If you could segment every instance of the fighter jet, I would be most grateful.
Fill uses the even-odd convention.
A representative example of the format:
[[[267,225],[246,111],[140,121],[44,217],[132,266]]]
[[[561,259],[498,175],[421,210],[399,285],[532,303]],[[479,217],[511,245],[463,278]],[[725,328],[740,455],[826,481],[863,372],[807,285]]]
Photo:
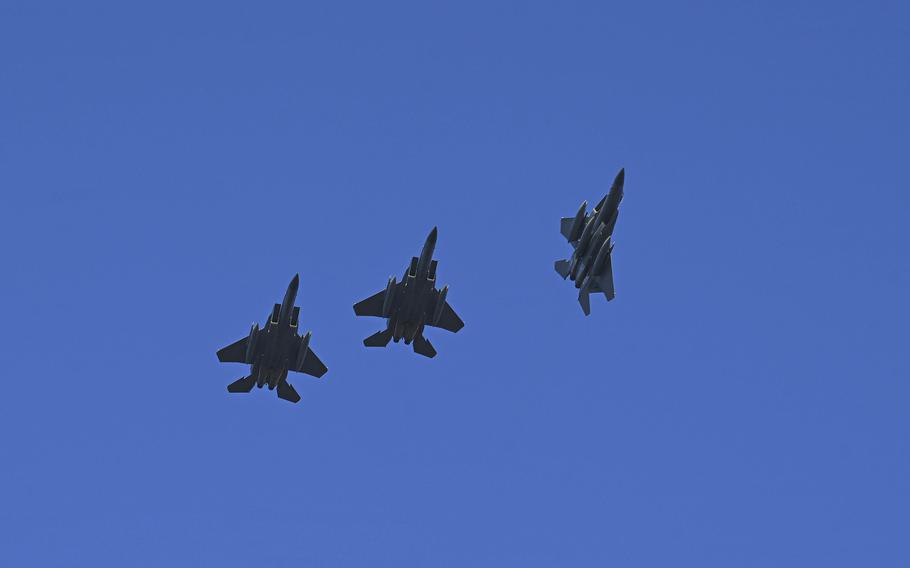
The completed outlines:
[[[217,352],[219,361],[251,364],[251,374],[236,381],[226,388],[233,393],[249,393],[254,385],[260,388],[267,385],[270,390],[277,388],[278,397],[297,404],[301,397],[287,381],[288,371],[302,372],[317,377],[323,376],[327,371],[326,367],[309,346],[312,333],[308,331],[301,337],[298,333],[299,314],[300,308],[294,305],[299,285],[299,275],[294,275],[281,304],[275,304],[264,328],[260,329],[258,323],[254,323],[248,336],[225,347]]]
[[[388,320],[386,329],[378,332],[364,340],[364,345],[371,347],[385,347],[391,339],[396,343],[403,339],[406,345],[413,343],[413,348],[416,353],[432,358],[437,354],[431,343],[422,336],[425,326],[437,327],[453,332],[458,331],[465,325],[446,300],[448,286],[436,290],[436,277],[437,261],[432,259],[437,237],[437,228],[433,227],[418,258],[413,256],[401,282],[397,282],[395,277],[390,277],[387,288],[354,305],[355,315],[381,317]]]
[[[620,169],[609,192],[590,213],[586,214],[587,201],[583,202],[574,217],[561,218],[561,233],[575,249],[569,260],[556,260],[554,269],[564,278],[571,278],[579,290],[579,302],[585,315],[590,315],[590,293],[603,292],[609,302],[615,297],[611,254],[614,244],[611,238],[617,218],[619,205],[623,197],[624,169]]]

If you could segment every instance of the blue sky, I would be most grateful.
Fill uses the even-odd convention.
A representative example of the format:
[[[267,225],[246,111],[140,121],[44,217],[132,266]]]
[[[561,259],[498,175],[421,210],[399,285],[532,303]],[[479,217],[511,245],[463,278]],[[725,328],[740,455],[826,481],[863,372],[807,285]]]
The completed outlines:
[[[160,3],[152,4],[5,2],[0,9],[0,246],[5,389],[0,397],[0,564],[11,566],[350,566],[903,567],[910,564],[910,363],[908,359],[907,150],[910,139],[910,12],[903,3],[787,2],[510,2]],[[467,327],[457,334],[428,333],[440,356],[428,361],[400,345],[372,351],[360,345],[382,322],[354,317],[351,306],[400,274],[433,225],[439,225],[439,276]],[[229,396],[224,387],[245,369],[218,363],[213,353],[261,321],[299,271],[303,325],[330,371],[323,379],[291,378],[304,400],[293,406],[264,391]],[[558,234],[559,218],[602,196],[619,167],[626,167],[626,192],[615,236],[616,301],[594,300],[592,317],[583,318],[573,290],[551,267],[570,250]]]

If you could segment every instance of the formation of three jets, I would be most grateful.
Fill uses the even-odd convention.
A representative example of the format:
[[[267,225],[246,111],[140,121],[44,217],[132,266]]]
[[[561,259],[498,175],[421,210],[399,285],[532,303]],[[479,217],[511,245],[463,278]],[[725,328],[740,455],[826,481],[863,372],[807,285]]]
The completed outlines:
[[[438,235],[435,226],[426,240],[419,257],[413,257],[400,282],[394,277],[390,278],[385,289],[354,305],[355,315],[379,317],[387,319],[386,328],[365,339],[363,344],[369,347],[386,347],[390,341],[412,344],[416,353],[432,358],[438,353],[423,334],[426,326],[437,327],[452,332],[458,332],[465,324],[447,301],[448,286],[436,289],[437,260],[432,259]],[[250,364],[250,374],[228,385],[228,392],[250,392],[253,387],[276,389],[279,398],[296,403],[302,398],[287,381],[289,371],[305,373],[318,378],[327,373],[327,368],[309,346],[312,333],[299,334],[299,307],[294,305],[299,285],[299,275],[294,275],[282,302],[274,305],[264,327],[254,324],[247,336],[217,351],[218,361]],[[618,215],[618,208],[623,196],[624,170],[620,170],[609,192],[590,213],[586,213],[587,202],[583,202],[576,215],[561,219],[561,233],[575,249],[569,259],[556,261],[555,269],[565,279],[572,279],[579,290],[579,301],[585,314],[590,315],[590,293],[603,292],[609,302],[615,297],[611,255],[613,248],[612,234]]]

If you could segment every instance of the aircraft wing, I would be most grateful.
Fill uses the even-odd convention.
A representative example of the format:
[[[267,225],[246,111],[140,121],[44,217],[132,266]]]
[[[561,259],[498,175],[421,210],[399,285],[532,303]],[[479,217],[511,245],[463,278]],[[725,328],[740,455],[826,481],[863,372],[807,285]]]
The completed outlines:
[[[427,324],[429,325],[443,329],[454,333],[460,330],[464,325],[464,323],[447,301],[437,324]]]
[[[608,301],[614,300],[615,296],[614,282],[613,275],[611,258],[608,257],[605,269],[598,275],[593,278],[588,291],[592,293],[602,292],[604,293]]]
[[[385,289],[354,305],[354,311],[357,316],[367,316],[382,317],[382,311],[385,295]]]
[[[220,362],[231,362],[246,363],[245,359],[249,337],[245,337],[221,349],[216,354]]]
[[[562,234],[573,247],[577,247],[577,241],[572,241],[568,239],[572,236],[571,232],[575,219],[574,217],[565,217],[561,219],[561,225],[560,230]]]
[[[292,370],[308,374],[318,378],[324,375],[328,369],[313,351],[313,350],[307,347],[307,353],[305,358],[301,367]]]

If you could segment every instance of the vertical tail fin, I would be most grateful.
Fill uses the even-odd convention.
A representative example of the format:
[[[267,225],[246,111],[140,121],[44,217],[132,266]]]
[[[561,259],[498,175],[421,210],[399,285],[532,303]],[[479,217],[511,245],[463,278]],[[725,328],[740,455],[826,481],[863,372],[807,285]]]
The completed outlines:
[[[386,347],[390,340],[391,340],[392,334],[391,330],[386,329],[370,336],[363,341],[364,345],[368,347]]]

